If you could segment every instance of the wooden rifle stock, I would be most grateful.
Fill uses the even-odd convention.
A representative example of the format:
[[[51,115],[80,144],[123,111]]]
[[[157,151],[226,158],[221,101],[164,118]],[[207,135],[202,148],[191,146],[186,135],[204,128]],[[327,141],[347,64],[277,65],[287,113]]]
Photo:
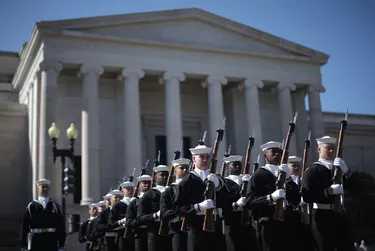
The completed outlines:
[[[219,147],[220,142],[222,141],[224,132],[225,124],[225,117],[223,123],[223,128],[217,129],[217,135],[213,149],[212,158],[210,164],[209,172],[213,174],[216,174],[217,162],[217,158]],[[214,208],[210,209],[206,209],[205,212],[204,220],[203,225],[203,230],[206,231],[214,232],[215,230],[214,212]],[[207,180],[206,187],[205,196],[205,200],[212,199],[210,200],[215,200],[215,191],[216,189],[214,183],[211,181]]]
[[[344,134],[347,128],[348,111],[347,110],[345,117],[341,122],[341,126],[339,134],[337,150],[336,154],[336,158],[342,158],[343,152],[343,146]],[[342,194],[336,194],[338,195],[334,195],[334,198],[333,211],[337,213],[342,214],[344,213],[343,196]],[[334,167],[333,183],[336,184],[342,184],[343,173],[342,172],[341,168],[337,166]]]
[[[305,170],[306,170],[308,158],[308,152],[310,148],[311,132],[310,130],[308,136],[305,140],[305,143],[303,156],[301,173],[300,184],[299,182],[300,190],[300,194],[302,194],[302,182]],[[307,208],[308,206],[309,205],[305,204],[301,206],[301,223],[306,224],[310,224],[310,221],[308,212]]]
[[[293,121],[289,123],[289,129],[288,131],[283,149],[281,160],[281,164],[287,164],[289,151],[290,141],[295,129],[296,120],[297,120],[298,113],[296,113]],[[274,218],[278,219],[279,220],[284,220],[285,216],[284,201],[285,200],[281,198],[276,201],[276,205],[274,214]],[[286,173],[281,171],[279,171],[276,184],[276,189],[284,189],[286,178]]]
[[[249,137],[247,149],[245,157],[245,163],[243,171],[243,175],[249,174],[250,170],[250,162],[251,152],[254,145],[255,140],[253,136],[250,137]],[[248,225],[250,224],[249,219],[250,221],[249,211],[246,206],[244,206],[242,207],[241,218],[241,225]],[[241,197],[246,197],[247,190],[248,186],[248,181],[243,181],[241,185]]]
[[[224,161],[223,161],[220,175],[223,177],[225,176],[225,172],[226,168],[225,168],[226,166]],[[230,156],[231,149],[231,145],[229,145],[228,150],[224,155],[225,159],[226,158]]]
[[[169,232],[169,221],[163,220],[162,220],[160,224],[159,231],[159,235],[167,236]],[[172,182],[172,180],[174,169],[173,164],[171,164],[167,181],[167,186],[171,186]],[[176,150],[174,153],[174,160],[176,160],[180,158],[180,154],[181,152],[180,150]],[[182,147],[181,148],[182,150]]]

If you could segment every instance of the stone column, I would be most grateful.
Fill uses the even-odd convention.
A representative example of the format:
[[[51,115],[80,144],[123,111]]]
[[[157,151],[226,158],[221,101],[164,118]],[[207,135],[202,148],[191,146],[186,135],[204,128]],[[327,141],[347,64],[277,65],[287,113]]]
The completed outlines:
[[[99,154],[100,156],[99,121],[99,77],[103,72],[103,68],[98,65],[85,65],[81,66],[80,73],[83,78],[83,87],[82,110],[82,136],[81,140],[82,146],[81,145],[82,153],[82,196],[81,205],[87,205],[91,203],[95,200],[100,200],[100,162]]]
[[[282,139],[286,140],[285,139],[288,131],[289,126],[289,122],[293,121],[294,115],[292,103],[291,91],[295,91],[296,89],[296,85],[294,84],[288,84],[280,82],[277,87],[278,99],[280,113],[281,133]],[[289,155],[296,155],[296,138],[294,134],[291,138],[291,141],[289,147]],[[297,123],[296,128],[298,124],[298,120],[297,119]]]
[[[302,158],[304,147],[304,142],[308,135],[309,128],[308,123],[308,115],[306,110],[305,101],[306,92],[305,88],[302,88],[293,93],[293,98],[295,110],[298,110],[298,118],[295,132],[295,136],[297,140],[297,150],[296,154],[300,157]]]
[[[53,61],[42,61],[39,66],[41,75],[40,98],[40,103],[39,126],[39,150],[38,175],[39,175],[38,179],[46,178],[52,181],[54,180],[53,175],[54,170],[53,165],[52,145],[48,134],[48,130],[52,123],[56,121],[57,91],[57,79],[59,74],[63,67],[60,63]]]
[[[175,150],[181,148],[181,141],[183,137],[182,128],[181,102],[180,93],[180,82],[185,80],[185,75],[181,73],[170,72],[166,72],[163,77],[165,84],[165,118],[166,124],[167,154],[167,166],[173,159]]]
[[[227,78],[220,76],[209,76],[206,81],[203,85],[208,87],[208,128],[208,136],[207,134],[209,140],[206,140],[206,146],[213,146],[217,134],[216,130],[222,127],[222,124],[224,116],[224,110],[223,99],[222,86],[227,84]],[[226,143],[226,134],[224,133],[223,141],[221,143],[219,150],[219,156],[223,156],[227,148]]]
[[[315,139],[324,136],[324,127],[322,110],[321,105],[320,92],[324,92],[325,90],[323,86],[319,85],[310,85],[308,89],[308,94],[309,114],[309,118],[311,129],[312,137],[311,144],[313,152],[315,155],[316,158],[317,156],[317,144]]]
[[[124,168],[124,175],[130,175],[134,167],[135,168],[140,168],[142,165],[142,154],[141,121],[140,102],[139,83],[140,79],[144,77],[145,74],[143,70],[139,69],[129,69],[127,68],[122,71],[122,75],[124,83],[124,126],[123,130],[124,134],[124,160],[123,164]]]
[[[40,75],[38,71],[35,75],[33,82],[33,109],[32,126],[33,130],[32,139],[32,151],[31,155],[33,166],[33,174],[32,178],[33,180],[32,184],[33,194],[33,198],[35,199],[37,198],[36,187],[36,180],[37,182],[39,176],[38,173],[38,159],[39,131],[39,113],[40,105],[39,107],[40,91],[40,79],[39,77]]]
[[[253,133],[253,129],[255,134],[254,150],[251,155],[251,163],[255,162],[259,153],[259,147],[264,143],[262,137],[262,125],[260,113],[260,108],[259,93],[258,88],[263,88],[264,84],[261,80],[246,79],[244,83],[245,100],[246,110],[246,117],[247,121],[248,137],[250,137]],[[259,160],[262,161],[263,157]]]

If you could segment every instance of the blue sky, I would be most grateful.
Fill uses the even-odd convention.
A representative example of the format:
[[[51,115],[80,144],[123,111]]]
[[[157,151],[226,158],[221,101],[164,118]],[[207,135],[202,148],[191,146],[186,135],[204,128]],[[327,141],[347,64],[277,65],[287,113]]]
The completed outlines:
[[[18,51],[22,43],[28,40],[35,22],[42,20],[50,20],[105,15],[193,7],[197,7],[292,41],[326,53],[331,56],[328,62],[322,69],[323,83],[327,90],[322,96],[322,107],[324,111],[344,112],[348,108],[350,113],[375,114],[375,18],[375,0],[316,0],[312,1],[294,0],[261,0],[256,1],[248,0],[227,1],[223,0],[189,0],[138,0],[134,1],[124,0],[59,0],[0,0],[0,32],[2,36],[0,40],[0,50]]]

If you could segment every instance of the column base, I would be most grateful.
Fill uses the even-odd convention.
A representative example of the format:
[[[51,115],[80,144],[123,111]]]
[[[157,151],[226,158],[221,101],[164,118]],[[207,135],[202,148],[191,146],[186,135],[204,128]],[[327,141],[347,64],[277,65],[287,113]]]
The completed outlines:
[[[89,205],[93,203],[93,199],[89,198],[84,198],[86,199],[82,199],[80,203],[81,206],[84,206]]]

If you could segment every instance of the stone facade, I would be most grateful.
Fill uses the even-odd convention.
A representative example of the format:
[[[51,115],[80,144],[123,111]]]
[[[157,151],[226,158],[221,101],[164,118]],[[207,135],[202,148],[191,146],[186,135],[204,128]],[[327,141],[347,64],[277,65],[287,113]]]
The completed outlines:
[[[22,50],[18,67],[14,74],[13,86],[19,95],[19,104],[13,104],[24,109],[23,121],[18,121],[12,130],[20,130],[19,135],[25,135],[23,143],[19,147],[26,150],[18,158],[29,165],[21,164],[24,182],[34,192],[37,178],[47,178],[52,180],[54,198],[59,199],[61,176],[59,162],[53,163],[51,144],[47,131],[52,122],[56,122],[62,132],[57,147],[68,147],[68,141],[63,133],[71,122],[81,131],[75,146],[75,166],[80,173],[79,196],[68,196],[67,212],[80,214],[86,218],[87,204],[98,200],[125,175],[130,175],[134,167],[139,169],[147,159],[154,160],[158,149],[162,149],[165,164],[169,163],[175,149],[180,147],[182,138],[184,142],[183,156],[188,157],[188,148],[194,146],[206,129],[208,137],[207,144],[212,145],[218,128],[226,116],[226,133],[220,149],[222,155],[230,143],[233,153],[245,154],[248,137],[254,129],[256,141],[252,160],[260,153],[259,145],[270,140],[282,140],[285,136],[288,124],[295,112],[299,114],[296,133],[291,146],[291,154],[302,154],[304,139],[311,128],[313,138],[323,136],[325,132],[336,137],[342,114],[323,113],[321,109],[320,92],[325,91],[321,81],[320,67],[328,61],[327,55],[198,9],[177,10],[57,21],[40,22],[36,24],[29,42]],[[373,116],[350,115],[357,120],[349,128],[350,136],[345,146],[356,150],[344,152],[350,156],[348,164],[357,163],[370,172],[369,162],[359,162],[373,152],[375,120]],[[18,200],[17,209],[21,213],[29,200],[37,195],[31,192]],[[308,99],[309,111],[305,108],[305,99]],[[74,236],[68,247],[76,244]],[[367,142],[362,147],[359,137]]]

